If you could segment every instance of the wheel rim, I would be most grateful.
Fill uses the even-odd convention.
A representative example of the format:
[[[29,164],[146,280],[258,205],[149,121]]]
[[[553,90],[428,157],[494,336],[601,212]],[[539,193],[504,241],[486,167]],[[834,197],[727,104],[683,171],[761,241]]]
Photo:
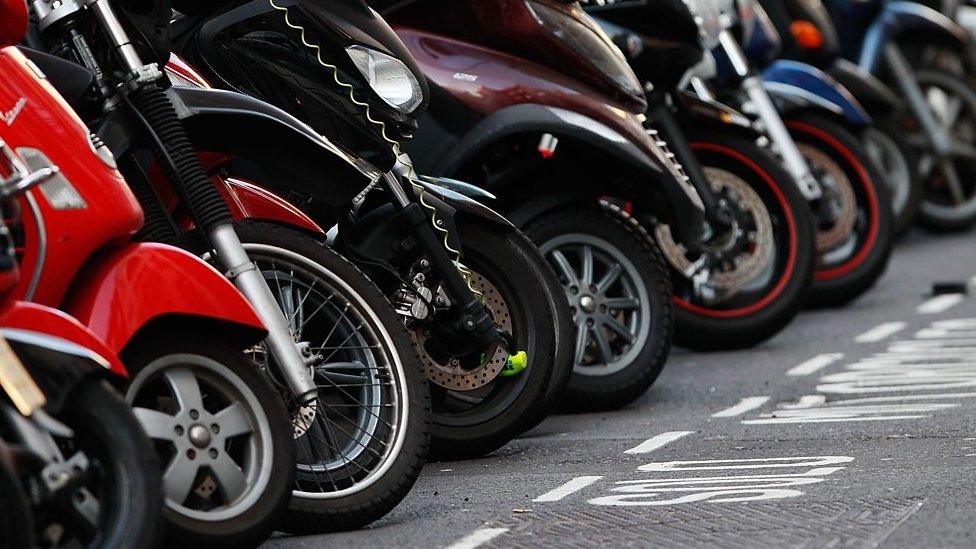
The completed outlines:
[[[923,213],[939,218],[951,219],[968,217],[976,214],[976,159],[956,156],[939,161],[934,160],[930,154],[924,154],[920,160],[920,169],[925,176],[925,193],[920,207]],[[920,84],[930,109],[941,126],[947,129],[953,142],[972,145],[976,140],[976,106],[967,101],[963,96],[942,83],[926,81],[920,77]]]
[[[890,191],[892,208],[897,217],[906,209],[911,191],[912,182],[911,169],[898,144],[885,133],[874,128],[868,128],[864,134],[864,142],[867,153],[881,170]]]
[[[256,503],[264,493],[270,478],[273,452],[269,421],[256,396],[243,380],[225,365],[204,356],[192,354],[173,354],[158,358],[142,369],[129,385],[126,396],[136,416],[164,459],[163,477],[166,506],[178,514],[202,521],[224,521],[244,513]]]
[[[318,355],[313,375],[319,390],[316,400],[294,410],[292,417],[298,457],[294,496],[312,499],[337,499],[361,492],[384,476],[400,453],[406,433],[406,424],[410,411],[404,371],[391,336],[365,300],[339,276],[319,264],[289,250],[264,244],[246,243],[244,247],[267,281],[288,322],[294,338],[305,343],[309,355]],[[268,365],[263,347],[254,348],[254,358],[262,367]],[[271,376],[283,393],[288,394],[284,382],[272,371]]]
[[[571,306],[575,325],[574,354],[574,373],[591,376],[611,375],[628,367],[642,350],[649,335],[650,311],[649,296],[637,266],[618,248],[602,238],[587,234],[563,234],[541,244],[540,248],[559,276]]]

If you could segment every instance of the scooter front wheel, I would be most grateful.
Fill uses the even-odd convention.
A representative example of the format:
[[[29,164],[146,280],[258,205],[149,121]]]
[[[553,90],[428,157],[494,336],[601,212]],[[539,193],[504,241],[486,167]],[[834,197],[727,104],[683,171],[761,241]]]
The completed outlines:
[[[817,246],[817,258],[813,290],[808,304],[814,306],[840,306],[856,298],[872,287],[885,270],[894,240],[894,217],[888,190],[877,168],[858,139],[842,126],[813,114],[804,114],[784,120],[801,153],[806,159],[821,185],[823,196],[814,204]]]
[[[713,131],[690,134],[689,140],[697,161],[701,163],[709,184],[735,220],[731,234],[697,252],[674,239],[667,225],[657,224],[655,236],[668,262],[675,289],[677,327],[676,340],[679,345],[698,350],[714,350],[744,348],[760,343],[782,330],[801,309],[810,291],[814,256],[813,227],[807,204],[779,160],[750,140],[730,133]],[[702,259],[709,270],[703,283],[697,286],[688,275]]]

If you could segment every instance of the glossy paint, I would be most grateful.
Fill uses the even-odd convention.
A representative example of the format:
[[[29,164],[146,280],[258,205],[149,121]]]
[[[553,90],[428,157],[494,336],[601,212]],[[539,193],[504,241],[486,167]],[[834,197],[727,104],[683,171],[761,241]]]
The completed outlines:
[[[865,126],[871,124],[871,118],[855,97],[843,86],[826,73],[808,64],[790,60],[778,60],[767,66],[761,74],[768,90],[774,97],[781,94],[792,94],[802,101],[810,101],[816,105],[825,107],[843,116],[848,123],[858,126]]]
[[[57,337],[85,347],[100,356],[108,362],[111,373],[123,377],[128,377],[127,370],[118,358],[117,353],[108,347],[97,335],[76,319],[59,310],[34,303],[22,301],[15,301],[0,307],[0,326],[37,332]]]
[[[27,29],[28,19],[28,14],[25,0],[0,0],[0,46],[6,46],[16,44],[22,39]]]

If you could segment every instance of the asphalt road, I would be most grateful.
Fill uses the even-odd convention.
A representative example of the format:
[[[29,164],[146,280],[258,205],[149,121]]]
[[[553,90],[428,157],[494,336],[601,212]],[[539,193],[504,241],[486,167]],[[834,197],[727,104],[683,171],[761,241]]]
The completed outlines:
[[[933,281],[970,281],[976,274],[976,233],[948,236],[912,232],[900,241],[888,270],[875,289],[844,309],[805,312],[779,336],[752,351],[698,354],[676,350],[658,383],[636,403],[613,413],[553,416],[533,431],[482,460],[430,463],[409,497],[392,513],[366,530],[321,536],[273,538],[265,547],[589,547],[652,546],[725,547],[840,546],[941,547],[976,546],[976,286],[970,295],[931,296]]]

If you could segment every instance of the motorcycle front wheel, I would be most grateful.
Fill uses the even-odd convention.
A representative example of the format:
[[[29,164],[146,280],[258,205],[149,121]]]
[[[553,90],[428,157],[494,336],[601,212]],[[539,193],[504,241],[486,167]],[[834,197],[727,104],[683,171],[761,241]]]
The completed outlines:
[[[799,149],[821,184],[823,195],[814,208],[831,211],[829,221],[821,220],[822,216],[815,214],[817,259],[812,292],[808,304],[817,307],[833,307],[848,303],[872,287],[886,268],[894,240],[894,221],[889,194],[883,178],[858,139],[842,126],[813,114],[801,114],[784,121]]]

